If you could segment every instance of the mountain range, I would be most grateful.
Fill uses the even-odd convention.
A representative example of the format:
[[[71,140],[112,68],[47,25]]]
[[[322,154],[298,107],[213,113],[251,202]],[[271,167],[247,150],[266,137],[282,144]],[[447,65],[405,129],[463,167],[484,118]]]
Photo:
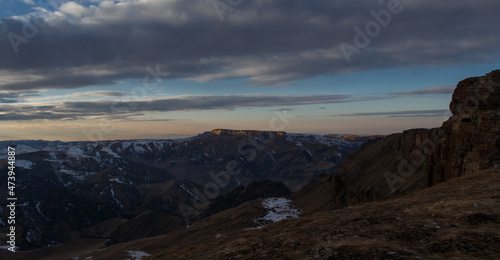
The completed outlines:
[[[358,137],[334,135],[321,136],[290,134],[283,132],[233,130],[217,129],[188,140],[123,141],[62,143],[58,142],[18,143],[19,156],[23,188],[18,192],[25,194],[22,210],[24,237],[20,237],[27,249],[11,254],[3,249],[0,254],[5,259],[297,259],[493,259],[500,258],[500,89],[500,69],[480,77],[468,78],[458,83],[450,104],[452,115],[441,127],[432,129],[413,129],[387,136]]]
[[[287,195],[292,191],[296,191],[320,175],[332,173],[347,154],[356,150],[366,141],[376,137],[350,137],[346,140],[340,135],[329,137],[313,135],[289,134],[281,132],[216,129],[194,137],[178,140],[136,140],[89,142],[5,141],[0,143],[1,156],[0,167],[7,167],[7,146],[16,148],[17,195],[20,202],[17,215],[20,233],[18,240],[22,249],[32,249],[71,241],[91,233],[94,237],[99,232],[87,231],[90,226],[111,224],[119,230],[103,232],[103,236],[119,243],[130,236],[120,231],[131,225],[133,218],[149,219],[164,215],[168,224],[165,228],[131,236],[135,238],[154,235],[179,228],[181,223],[191,221],[256,198]],[[6,219],[9,212],[5,206],[9,203],[3,200],[2,219]],[[250,185],[257,182],[262,187],[257,191],[248,192]],[[7,198],[7,183],[2,183],[0,187],[3,198]],[[246,191],[234,201],[228,197],[242,190]],[[4,228],[2,232],[8,228],[5,221],[0,223]],[[7,173],[2,171],[1,177],[7,179]],[[274,181],[274,184],[261,181]]]

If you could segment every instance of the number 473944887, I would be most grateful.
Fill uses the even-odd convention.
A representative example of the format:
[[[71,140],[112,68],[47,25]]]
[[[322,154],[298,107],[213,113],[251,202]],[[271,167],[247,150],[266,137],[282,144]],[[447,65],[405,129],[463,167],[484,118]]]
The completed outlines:
[[[9,168],[8,175],[8,187],[10,197],[15,195],[14,189],[15,191],[15,171],[14,173],[15,165],[15,148],[11,147],[8,147],[8,170]]]

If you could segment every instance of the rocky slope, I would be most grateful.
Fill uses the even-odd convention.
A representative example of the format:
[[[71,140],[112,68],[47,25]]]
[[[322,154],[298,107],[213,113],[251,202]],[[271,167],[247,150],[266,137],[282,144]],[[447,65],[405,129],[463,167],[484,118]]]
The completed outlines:
[[[457,177],[473,173],[477,171],[493,167],[500,164],[500,70],[496,70],[482,77],[477,77],[466,79],[460,82],[454,92],[450,105],[450,109],[453,114],[440,128],[428,129],[413,129],[368,142],[358,151],[350,155],[345,159],[335,175],[326,177],[310,184],[309,189],[315,186],[324,188],[300,196],[304,202],[298,202],[306,205],[308,201],[314,201],[314,197],[327,196],[327,200],[323,199],[323,204],[316,207],[352,205],[362,201],[384,200],[396,195],[404,194],[432,186]]]
[[[260,201],[247,202],[236,208],[223,211],[194,224],[188,228],[176,230],[165,235],[106,246],[107,240],[84,238],[74,242],[41,249],[19,252],[8,256],[0,254],[5,259],[98,259],[114,260],[131,258],[131,252],[143,252],[151,257],[145,259],[405,259],[500,259],[500,172],[499,167],[480,171],[439,184],[403,197],[382,202],[362,203],[358,205],[324,212],[319,212],[296,219],[283,220],[260,229],[247,229],[253,226],[252,219],[264,215],[265,211],[259,205]]]
[[[367,203],[331,211],[317,213],[303,218],[281,221],[259,230],[240,234],[236,236],[217,239],[206,239],[204,243],[200,243],[187,247],[173,247],[156,251],[157,241],[144,241],[148,245],[130,244],[129,247],[153,253],[152,259],[498,259],[500,255],[498,245],[500,241],[500,172],[497,168],[477,172],[398,199],[376,203]]]
[[[200,185],[213,182],[210,172],[221,174],[229,178],[228,182],[220,185],[221,189],[229,190],[241,185],[246,186],[254,181],[267,180],[282,182],[292,191],[296,191],[312,180],[316,178],[322,173],[331,173],[335,171],[345,155],[358,149],[365,140],[356,140],[348,141],[337,138],[328,138],[323,136],[290,134],[282,132],[216,129],[201,137],[188,141],[178,145],[172,144],[172,151],[159,159],[164,162],[160,167],[166,169],[174,176],[191,181]],[[140,157],[143,161],[153,163],[150,158]]]

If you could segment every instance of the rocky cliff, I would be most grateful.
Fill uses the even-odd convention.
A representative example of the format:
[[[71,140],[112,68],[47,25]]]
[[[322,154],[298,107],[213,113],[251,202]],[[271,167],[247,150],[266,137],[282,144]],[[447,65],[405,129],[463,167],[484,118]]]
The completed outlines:
[[[392,196],[435,185],[453,178],[469,174],[479,170],[490,168],[500,164],[500,70],[496,70],[484,76],[465,79],[458,84],[453,94],[450,109],[453,115],[439,128],[429,129],[415,129],[392,135],[369,143],[359,151],[347,157],[340,167],[335,177],[331,179],[335,188],[333,194],[338,203],[353,203],[360,201],[383,199]]]
[[[440,128],[428,129],[414,129],[395,134],[366,143],[360,150],[346,157],[335,175],[325,177],[310,184],[309,190],[322,190],[331,199],[322,201],[322,205],[316,205],[310,210],[326,207],[336,207],[355,204],[362,201],[383,200],[398,194],[404,194],[440,183],[454,178],[500,165],[500,70],[496,70],[484,76],[465,79],[458,84],[454,92],[450,106],[450,110],[453,114]],[[313,193],[303,194],[300,204],[306,207],[313,205],[319,196]]]
[[[470,78],[460,82],[455,90],[450,107],[453,116],[437,131],[440,138],[435,144],[436,151],[430,159],[430,168],[427,175],[427,184],[432,185],[459,176],[465,175],[475,171],[492,167],[500,163],[500,70],[496,70],[483,77]]]

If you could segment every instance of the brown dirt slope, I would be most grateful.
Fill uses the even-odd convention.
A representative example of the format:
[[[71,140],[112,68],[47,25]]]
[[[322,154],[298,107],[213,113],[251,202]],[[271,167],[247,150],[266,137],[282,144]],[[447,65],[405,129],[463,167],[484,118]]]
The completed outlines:
[[[82,249],[74,251],[74,244],[64,245],[1,256],[5,259],[70,259],[74,257],[98,259],[127,259],[129,249],[143,251],[153,255],[149,259],[500,259],[500,168],[496,167],[458,178],[412,194],[381,202],[362,203],[358,205],[316,213],[297,219],[284,220],[258,230],[244,230],[251,225],[250,220],[265,213],[259,206],[260,201],[248,202],[237,208],[223,211],[188,228],[172,232],[166,235],[117,244],[104,249],[102,239],[93,243],[83,240]]]
[[[420,259],[472,259],[476,258],[500,259],[500,189],[500,168],[495,168],[459,178],[407,196],[383,202],[371,202],[336,210],[318,213],[304,218],[281,221],[262,229],[243,233],[236,237],[224,237],[217,239],[209,239],[195,246],[167,249],[154,255],[153,259]]]
[[[110,240],[102,239],[81,238],[72,242],[43,248],[13,253],[3,250],[0,251],[0,259],[41,259],[52,260],[80,258],[93,257],[92,259],[127,259],[129,250],[138,250],[150,253],[160,252],[165,248],[175,248],[180,249],[190,247],[194,247],[205,241],[216,238],[217,235],[224,237],[235,237],[246,232],[245,229],[256,226],[253,220],[266,214],[267,210],[261,207],[262,198],[258,200],[246,202],[236,208],[223,211],[181,229],[173,231],[165,235],[147,238],[116,244],[106,247],[105,244],[110,242]],[[145,225],[151,226],[158,224],[160,229],[166,220],[159,220],[155,221],[149,217],[150,223],[142,223]],[[75,251],[75,245],[82,242],[82,247]],[[124,222],[124,226],[128,223]]]

